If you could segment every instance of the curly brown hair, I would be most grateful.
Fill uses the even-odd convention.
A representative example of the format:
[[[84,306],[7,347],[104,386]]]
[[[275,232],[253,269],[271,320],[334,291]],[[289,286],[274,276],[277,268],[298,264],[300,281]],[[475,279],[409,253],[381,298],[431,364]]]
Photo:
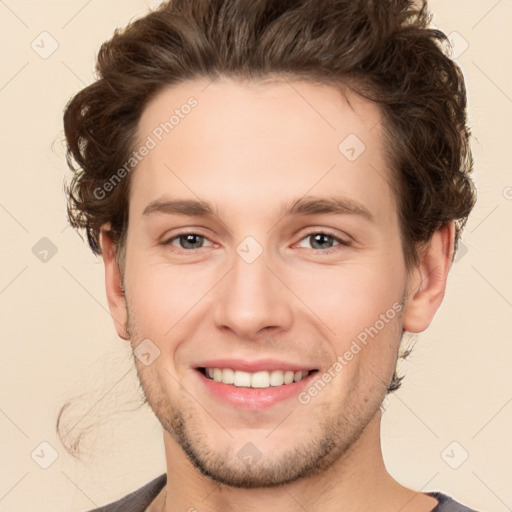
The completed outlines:
[[[446,47],[447,38],[440,30],[429,28],[431,19],[426,3],[401,0],[170,0],[145,16],[132,22],[102,45],[97,60],[97,80],[74,96],[66,106],[64,120],[68,164],[75,174],[67,187],[69,220],[73,227],[86,232],[89,245],[95,254],[101,254],[99,239],[100,227],[109,221],[121,272],[128,223],[129,173],[105,197],[95,194],[129,158],[134,150],[138,122],[149,101],[164,88],[191,79],[224,76],[253,81],[279,76],[349,88],[380,106],[389,162],[398,204],[404,258],[408,269],[418,262],[418,247],[430,239],[435,230],[453,221],[456,227],[455,247],[477,196],[470,175],[473,165],[466,111],[466,91],[461,70],[449,56]],[[394,374],[389,391],[397,390],[401,379]]]

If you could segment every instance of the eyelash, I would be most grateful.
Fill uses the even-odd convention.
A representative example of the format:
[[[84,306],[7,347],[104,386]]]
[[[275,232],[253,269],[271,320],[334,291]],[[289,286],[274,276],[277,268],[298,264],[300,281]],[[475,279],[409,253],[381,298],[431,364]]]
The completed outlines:
[[[351,242],[334,235],[328,231],[324,230],[318,230],[316,231],[311,231],[305,234],[299,241],[299,243],[303,240],[312,236],[320,234],[325,235],[331,238],[339,244],[326,249],[310,249],[313,251],[320,252],[324,254],[330,254],[335,251],[341,246],[350,246]],[[209,240],[208,238],[204,236],[194,232],[185,232],[174,236],[162,242],[161,245],[166,246],[171,245],[173,241],[180,239],[181,237],[185,237],[189,235],[193,235],[204,239]],[[192,252],[197,249],[185,249],[180,247],[179,249],[186,252]],[[204,248],[201,247],[196,250]]]
[[[325,235],[331,238],[339,244],[334,246],[326,249],[310,249],[316,253],[320,252],[323,254],[330,254],[338,250],[342,246],[347,247],[351,245],[351,243],[349,240],[341,238],[335,235],[327,230],[312,230],[304,235],[299,242],[305,239],[318,234]]]

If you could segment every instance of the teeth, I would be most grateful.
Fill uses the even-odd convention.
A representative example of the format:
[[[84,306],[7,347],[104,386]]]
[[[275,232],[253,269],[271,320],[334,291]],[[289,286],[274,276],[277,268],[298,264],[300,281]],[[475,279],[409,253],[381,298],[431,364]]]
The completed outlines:
[[[234,383],[233,384],[238,387],[250,387],[251,385],[251,374],[247,372],[241,371],[235,371],[234,379]]]
[[[291,384],[294,380],[294,372],[292,371],[286,371],[284,374],[284,384]]]
[[[300,381],[304,378],[309,375],[310,371],[287,371],[275,370],[270,372],[266,371],[261,371],[253,373],[225,368],[227,369],[213,368],[206,368],[205,371],[207,377],[217,382],[221,382],[225,384],[230,384],[239,387],[267,388],[271,386],[277,386],[289,384]]]
[[[277,371],[272,371],[270,374],[270,385],[275,386],[283,385],[284,383],[284,376],[282,371],[276,370]]]
[[[233,384],[234,382],[235,376],[235,372],[231,369],[225,369],[221,371],[222,377],[222,382],[226,384]]]
[[[250,377],[251,387],[258,388],[265,388],[270,387],[270,376],[269,372],[265,371],[261,371],[255,373]]]

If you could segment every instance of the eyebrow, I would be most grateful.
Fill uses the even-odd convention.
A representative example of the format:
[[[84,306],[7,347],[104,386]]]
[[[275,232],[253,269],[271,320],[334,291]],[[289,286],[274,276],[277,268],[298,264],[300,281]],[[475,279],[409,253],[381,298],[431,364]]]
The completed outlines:
[[[307,196],[284,204],[281,210],[284,216],[305,216],[319,214],[334,214],[355,215],[360,216],[371,222],[375,220],[374,215],[363,205],[351,199],[342,197],[319,197]],[[175,214],[187,216],[212,217],[217,215],[217,211],[210,203],[199,200],[167,200],[156,200],[149,203],[142,212],[142,216],[148,216],[155,213],[170,214]]]

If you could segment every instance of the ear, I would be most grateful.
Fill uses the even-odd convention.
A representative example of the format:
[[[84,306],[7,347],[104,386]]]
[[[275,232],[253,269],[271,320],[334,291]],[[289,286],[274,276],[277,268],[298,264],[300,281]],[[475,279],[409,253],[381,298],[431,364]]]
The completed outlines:
[[[115,258],[115,246],[112,232],[110,228],[110,224],[105,224],[100,231],[100,242],[105,270],[105,281],[108,303],[118,336],[126,341],[130,339],[127,328],[128,315],[122,277],[121,273]]]
[[[421,248],[419,255],[419,264],[412,270],[408,281],[406,306],[403,318],[403,329],[409,332],[419,333],[425,330],[430,324],[444,297],[448,274],[453,260],[454,250],[455,224],[451,223],[436,230],[427,244]]]

